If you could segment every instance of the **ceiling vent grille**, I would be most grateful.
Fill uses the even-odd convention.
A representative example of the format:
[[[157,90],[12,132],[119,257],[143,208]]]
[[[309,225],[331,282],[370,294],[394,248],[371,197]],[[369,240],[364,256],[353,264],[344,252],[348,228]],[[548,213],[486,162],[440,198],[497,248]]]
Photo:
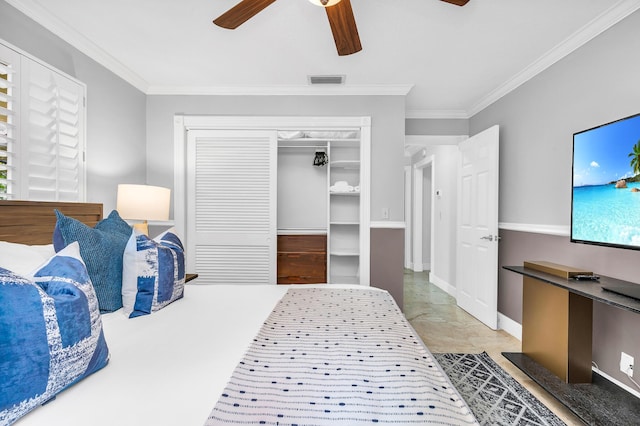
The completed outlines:
[[[308,75],[308,81],[310,85],[342,85],[345,83],[346,75]]]

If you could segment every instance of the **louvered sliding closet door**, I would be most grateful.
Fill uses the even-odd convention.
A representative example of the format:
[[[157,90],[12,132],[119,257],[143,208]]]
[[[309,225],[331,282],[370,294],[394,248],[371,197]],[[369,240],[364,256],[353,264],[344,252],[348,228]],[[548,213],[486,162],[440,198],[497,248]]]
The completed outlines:
[[[201,283],[230,284],[276,284],[276,216],[277,140],[275,131],[263,131],[189,130],[187,141],[187,199],[187,250]]]

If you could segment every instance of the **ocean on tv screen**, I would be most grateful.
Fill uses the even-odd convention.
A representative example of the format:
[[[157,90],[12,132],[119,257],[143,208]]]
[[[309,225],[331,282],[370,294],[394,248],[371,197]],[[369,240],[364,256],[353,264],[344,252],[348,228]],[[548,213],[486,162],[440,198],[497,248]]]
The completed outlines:
[[[579,241],[640,247],[640,182],[629,182],[622,188],[617,188],[615,183],[600,185],[579,186],[573,188],[572,238]]]

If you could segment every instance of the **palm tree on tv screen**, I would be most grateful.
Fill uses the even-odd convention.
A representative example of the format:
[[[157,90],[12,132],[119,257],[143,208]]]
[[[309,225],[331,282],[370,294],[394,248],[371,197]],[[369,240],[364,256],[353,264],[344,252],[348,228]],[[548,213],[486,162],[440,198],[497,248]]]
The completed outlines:
[[[634,176],[640,173],[640,140],[638,140],[638,141],[633,147],[633,151],[627,156],[631,157],[630,166],[631,166],[634,173]]]

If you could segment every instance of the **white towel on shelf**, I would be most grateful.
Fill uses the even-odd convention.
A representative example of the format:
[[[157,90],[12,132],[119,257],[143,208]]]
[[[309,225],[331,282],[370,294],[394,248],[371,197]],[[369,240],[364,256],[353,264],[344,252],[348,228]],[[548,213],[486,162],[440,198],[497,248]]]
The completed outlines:
[[[354,187],[350,185],[349,185],[347,181],[337,181],[330,187],[330,191],[333,192],[352,192],[354,191]]]

